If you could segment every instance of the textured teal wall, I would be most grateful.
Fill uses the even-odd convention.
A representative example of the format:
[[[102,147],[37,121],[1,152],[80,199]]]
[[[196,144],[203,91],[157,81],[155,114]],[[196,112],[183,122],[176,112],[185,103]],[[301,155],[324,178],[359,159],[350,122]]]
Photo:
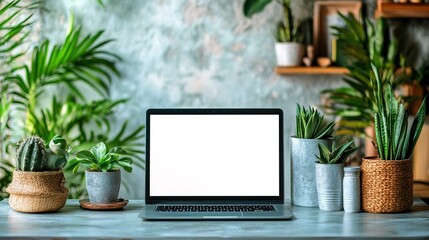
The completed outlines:
[[[274,41],[272,33],[276,21],[281,15],[281,10],[273,3],[261,14],[256,15],[251,21],[242,15],[242,0],[127,0],[121,1],[105,0],[106,10],[97,4],[96,0],[48,0],[44,2],[46,10],[41,13],[42,24],[39,37],[60,41],[64,37],[69,13],[74,12],[77,22],[83,26],[84,33],[94,32],[100,29],[106,29],[105,37],[117,39],[109,48],[124,59],[118,66],[123,75],[113,85],[112,98],[130,97],[130,103],[118,109],[115,117],[118,122],[128,119],[133,126],[145,122],[145,109],[155,107],[281,107],[285,112],[285,142],[286,198],[290,198],[290,161],[289,136],[293,134],[295,106],[297,102],[306,105],[318,105],[320,101],[320,90],[341,85],[340,76],[279,76],[274,73],[275,64]],[[129,175],[124,174],[132,184],[134,191],[130,193],[123,193],[126,198],[143,198],[144,171],[136,171]],[[312,15],[312,1],[295,1],[294,12],[303,16]]]

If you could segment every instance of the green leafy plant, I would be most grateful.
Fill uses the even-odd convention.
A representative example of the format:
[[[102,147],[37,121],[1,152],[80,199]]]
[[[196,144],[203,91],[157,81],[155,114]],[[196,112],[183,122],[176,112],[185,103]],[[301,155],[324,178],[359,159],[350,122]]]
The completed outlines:
[[[61,136],[57,135],[47,144],[45,145],[43,140],[37,136],[33,136],[28,138],[23,141],[18,143],[16,149],[16,169],[20,171],[32,171],[36,172],[47,171],[53,171],[62,169],[66,165],[67,161],[67,153],[66,149],[67,143]]]
[[[303,32],[304,31],[301,26],[301,20],[295,20],[292,14],[290,5],[292,0],[280,0],[276,2],[282,5],[284,16],[282,20],[278,22],[274,36],[277,42],[302,42],[304,37]],[[253,15],[260,12],[264,10],[265,8],[272,0],[245,0],[243,7],[243,12],[245,16],[249,18]]]
[[[310,107],[306,109],[298,104],[297,103],[296,116],[296,138],[315,139],[325,139],[331,137],[335,126],[335,122],[330,122],[324,125],[324,115],[320,114],[317,109]]]
[[[352,155],[358,150],[358,147],[353,147],[353,141],[351,141],[343,144],[338,147],[335,146],[335,141],[332,145],[332,149],[328,149],[325,144],[318,143],[319,152],[319,156],[316,155],[316,156],[321,164],[338,164],[343,163]]]
[[[138,125],[132,130],[127,121],[119,124],[119,129],[115,131],[110,125],[114,117],[115,108],[120,105],[126,103],[127,99],[111,100],[109,96],[111,83],[120,75],[116,65],[122,59],[118,56],[105,48],[113,39],[103,39],[103,31],[99,31],[93,34],[84,35],[81,27],[75,27],[71,20],[68,32],[63,42],[55,45],[46,39],[40,46],[34,47],[28,61],[17,62],[18,57],[29,54],[18,49],[28,49],[21,46],[30,35],[32,22],[31,11],[38,7],[36,3],[26,8],[20,5],[21,0],[15,0],[0,7],[0,16],[6,19],[0,26],[0,41],[5,44],[0,44],[0,64],[5,71],[0,72],[1,106],[0,138],[1,150],[0,168],[3,172],[0,176],[1,191],[0,199],[7,196],[4,189],[10,182],[13,169],[11,149],[17,139],[21,139],[33,135],[39,135],[45,142],[60,134],[64,137],[72,148],[70,155],[74,154],[81,149],[87,149],[102,141],[109,147],[120,146],[134,158],[137,167],[144,168],[143,147],[144,125]],[[80,198],[85,197],[84,172],[72,173],[72,169],[66,166],[64,171],[71,198]],[[65,156],[60,154],[56,157],[61,159]]]
[[[102,142],[88,150],[83,150],[78,152],[75,159],[70,160],[70,166],[73,170],[73,172],[77,172],[80,166],[84,166],[91,171],[106,172],[116,170],[121,167],[128,172],[132,172],[132,158],[130,158],[125,150],[120,147],[114,147],[109,150],[103,142]]]
[[[389,33],[387,24],[383,18],[379,18],[374,23],[367,19],[360,21],[352,14],[344,15],[339,12],[339,15],[346,25],[343,27],[334,27],[334,34],[341,43],[340,50],[346,55],[349,60],[347,67],[349,71],[344,80],[347,86],[341,87],[334,89],[324,90],[322,93],[326,94],[328,100],[324,108],[327,113],[333,115],[340,116],[336,133],[338,135],[353,135],[361,137],[364,136],[364,129],[373,123],[372,107],[375,103],[375,97],[373,93],[370,77],[371,68],[370,64],[371,60],[379,69],[382,80],[394,84],[404,75],[395,76],[394,70],[405,63],[404,59],[401,60],[398,56],[397,40],[388,38]]]
[[[5,190],[8,185],[12,180],[12,173],[15,168],[12,158],[13,147],[16,142],[10,138],[13,133],[11,129],[15,124],[11,124],[12,120],[12,113],[14,108],[13,103],[13,99],[10,93],[13,91],[10,82],[4,80],[17,69],[22,56],[25,54],[25,44],[30,32],[28,26],[32,24],[32,16],[31,11],[36,7],[36,3],[31,3],[28,5],[20,4],[20,0],[13,0],[8,2],[4,1],[0,2],[0,15],[1,19],[0,24],[0,89],[1,93],[0,98],[0,200],[8,196]]]
[[[410,129],[408,130],[408,114],[405,109],[403,103],[396,98],[390,83],[383,81],[380,75],[379,70],[375,64],[371,63],[372,72],[371,77],[371,81],[373,88],[373,93],[375,97],[375,105],[373,106],[374,116],[374,125],[375,129],[377,146],[376,146],[380,159],[385,160],[402,160],[410,158],[416,143],[419,137],[425,121],[426,105],[426,96],[424,99],[414,119]]]

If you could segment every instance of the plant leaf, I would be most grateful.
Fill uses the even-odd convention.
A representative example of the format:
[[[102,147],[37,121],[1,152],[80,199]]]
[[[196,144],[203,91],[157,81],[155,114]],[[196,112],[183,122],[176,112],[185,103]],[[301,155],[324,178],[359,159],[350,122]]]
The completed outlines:
[[[254,14],[261,12],[271,1],[272,0],[247,0],[244,2],[243,11],[244,15],[249,18]]]

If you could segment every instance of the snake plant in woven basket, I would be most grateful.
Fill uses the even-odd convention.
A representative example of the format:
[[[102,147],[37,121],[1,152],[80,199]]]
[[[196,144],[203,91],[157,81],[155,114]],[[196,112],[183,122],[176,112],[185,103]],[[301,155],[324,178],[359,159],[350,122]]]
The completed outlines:
[[[375,98],[375,105],[373,106],[374,116],[374,124],[376,135],[376,146],[380,159],[385,160],[398,160],[409,159],[413,151],[415,145],[420,135],[425,120],[426,106],[426,96],[424,99],[414,119],[410,129],[408,131],[408,113],[405,109],[403,103],[399,101],[395,96],[391,85],[382,81],[377,68],[372,62],[371,64],[372,71],[371,78],[371,82],[373,86],[373,91]]]
[[[335,122],[330,122],[326,124],[323,123],[324,115],[320,114],[317,109],[310,107],[306,109],[298,104],[297,103],[296,118],[296,138],[313,139],[325,139],[331,137],[335,126]]]

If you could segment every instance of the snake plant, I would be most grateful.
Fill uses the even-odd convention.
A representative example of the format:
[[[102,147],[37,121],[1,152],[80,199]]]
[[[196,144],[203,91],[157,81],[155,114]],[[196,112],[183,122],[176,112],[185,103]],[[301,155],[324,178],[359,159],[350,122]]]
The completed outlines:
[[[337,149],[334,142],[330,151],[324,144],[318,143],[319,152],[319,156],[315,155],[319,159],[319,163],[324,164],[338,164],[343,163],[352,155],[358,150],[358,147],[352,147],[353,143],[353,141],[351,141],[340,145]]]
[[[376,134],[376,146],[380,159],[385,160],[398,160],[409,159],[413,151],[415,145],[418,139],[425,121],[426,105],[426,97],[424,98],[420,107],[414,119],[410,129],[408,131],[408,114],[404,107],[403,103],[396,98],[390,83],[382,81],[379,73],[379,69],[371,62],[372,75],[371,73],[371,81],[373,88],[373,93],[375,97],[375,105],[373,106],[374,116],[374,126]]]
[[[284,17],[277,25],[276,30],[274,36],[277,42],[302,42],[304,37],[300,19],[295,21],[291,9],[291,0],[281,0],[276,1],[281,5],[283,9],[283,13]],[[243,12],[246,17],[250,18],[251,16],[264,10],[267,5],[273,1],[271,0],[245,0],[243,7]]]
[[[326,94],[328,98],[327,105],[323,107],[326,113],[341,117],[338,123],[337,135],[352,135],[363,137],[365,128],[371,125],[373,121],[372,110],[372,106],[375,102],[375,98],[372,92],[372,88],[369,74],[371,70],[370,62],[373,62],[379,69],[383,81],[387,81],[393,84],[397,84],[401,76],[395,76],[393,69],[400,67],[404,67],[405,61],[401,61],[398,52],[398,42],[393,38],[389,38],[389,33],[388,24],[384,19],[380,18],[373,22],[368,19],[361,21],[352,14],[345,15],[338,13],[345,25],[342,27],[333,27],[335,37],[342,43],[339,48],[344,54],[348,61],[347,67],[349,72],[343,79],[346,85],[338,88],[325,90],[322,93]]]
[[[326,124],[323,124],[324,116],[319,113],[317,109],[310,107],[306,109],[298,104],[297,103],[296,118],[296,138],[313,139],[325,139],[331,137],[335,126],[335,122],[330,122]]]

